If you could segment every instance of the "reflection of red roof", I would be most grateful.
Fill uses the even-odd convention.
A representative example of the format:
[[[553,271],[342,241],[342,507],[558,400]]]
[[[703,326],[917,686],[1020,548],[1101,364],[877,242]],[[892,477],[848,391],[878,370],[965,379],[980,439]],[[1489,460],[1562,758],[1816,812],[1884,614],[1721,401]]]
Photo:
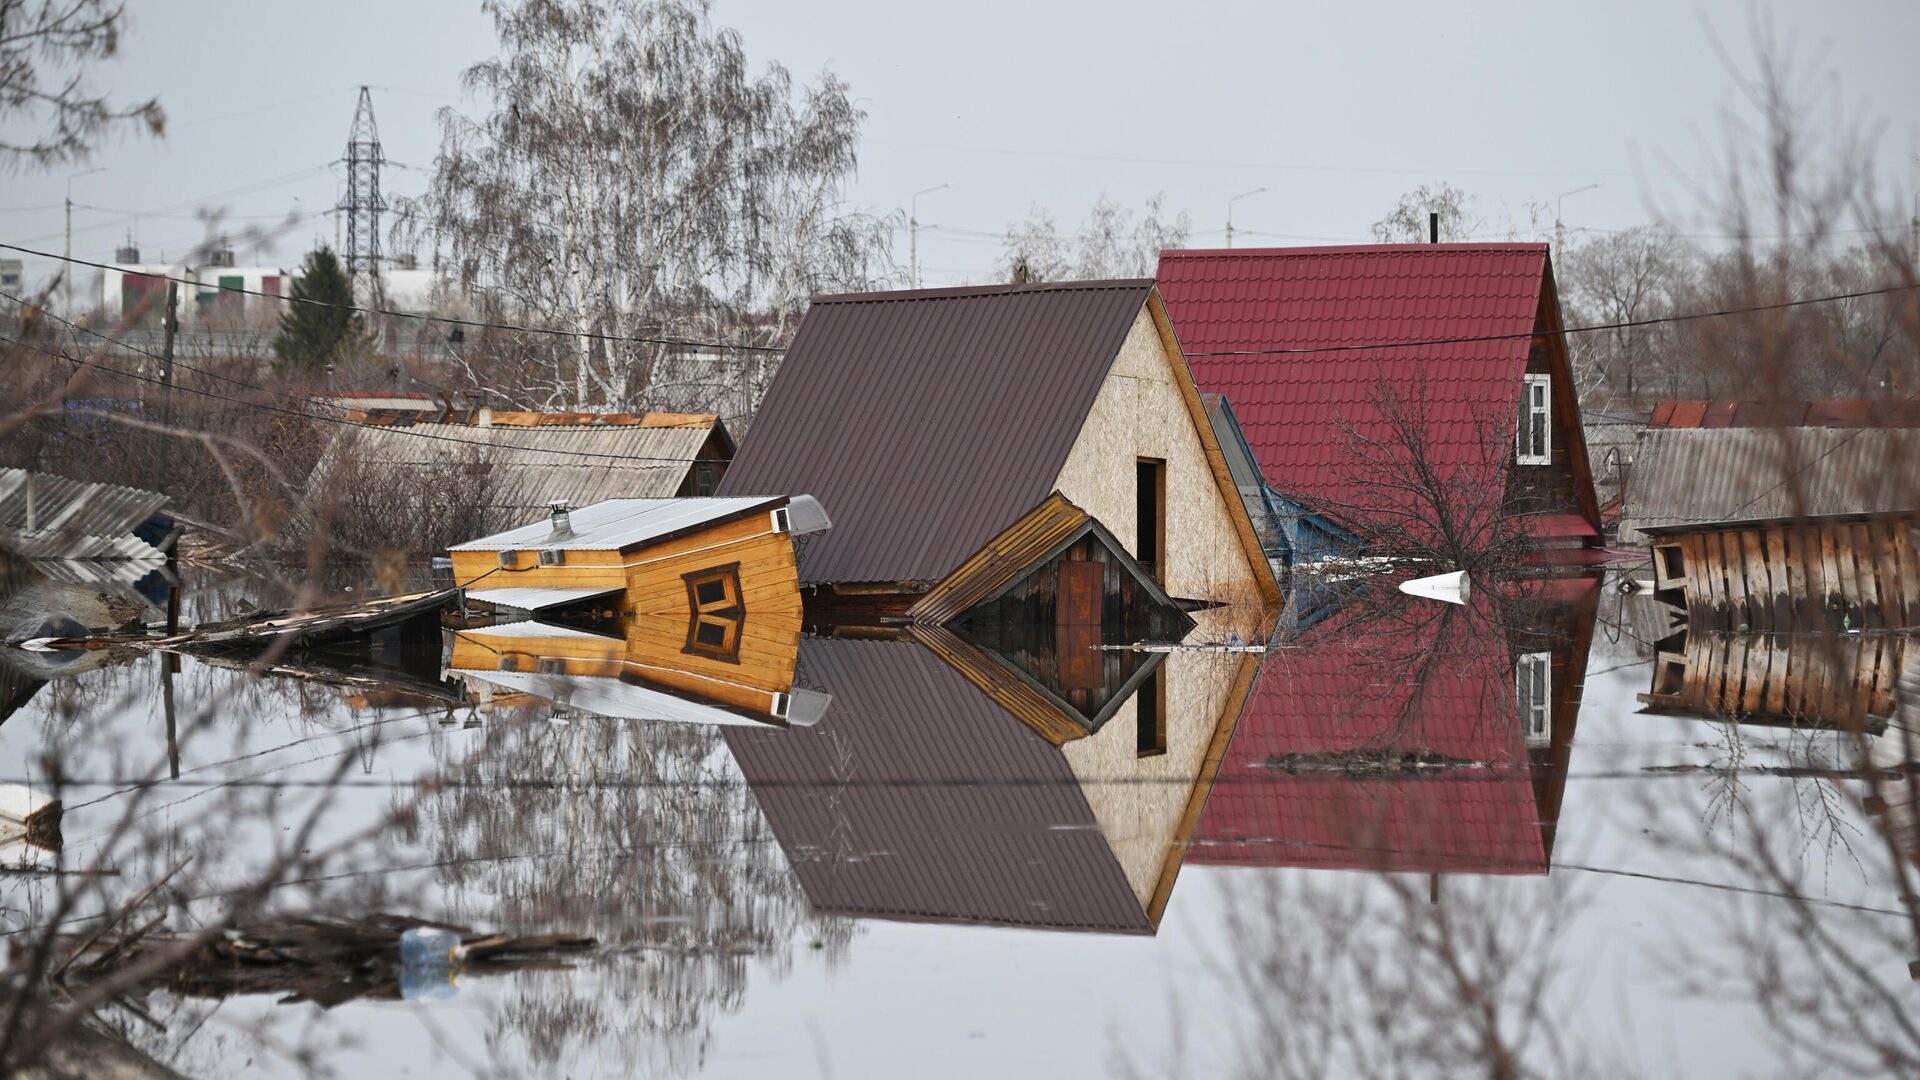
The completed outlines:
[[[1531,514],[1526,520],[1529,535],[1539,539],[1576,538],[1598,538],[1599,532],[1583,515],[1576,513]]]
[[[1484,461],[1483,432],[1510,432],[1545,279],[1546,245],[1512,243],[1413,245],[1164,252],[1157,282],[1200,389],[1227,395],[1270,485],[1293,498],[1353,503],[1361,480],[1342,464],[1352,457],[1348,425],[1361,437],[1382,437],[1384,426],[1375,408],[1374,389],[1383,384],[1409,391],[1422,382],[1432,449],[1442,466]],[[1355,350],[1354,345],[1476,337],[1490,339]],[[1324,349],[1246,356],[1204,355],[1237,350]]]
[[[1234,735],[1196,831],[1188,861],[1213,865],[1282,866],[1422,872],[1545,873],[1547,862],[1528,759],[1518,724],[1513,666],[1505,637],[1487,607],[1426,606],[1415,610],[1422,623],[1396,622],[1359,629],[1349,615],[1337,616],[1307,633],[1298,646],[1270,656]],[[1386,753],[1404,760],[1416,752],[1475,765],[1383,776],[1371,771]]]

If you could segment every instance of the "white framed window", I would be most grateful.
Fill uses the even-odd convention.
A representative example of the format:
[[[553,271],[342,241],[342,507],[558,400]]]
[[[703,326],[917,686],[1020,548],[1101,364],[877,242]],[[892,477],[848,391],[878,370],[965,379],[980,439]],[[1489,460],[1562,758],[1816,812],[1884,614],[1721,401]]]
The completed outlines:
[[[1519,417],[1516,461],[1520,464],[1549,464],[1551,460],[1550,376],[1545,374],[1528,374],[1523,376],[1523,397]]]
[[[1526,747],[1532,748],[1548,746],[1551,740],[1550,652],[1521,654],[1516,667],[1516,681],[1519,718]]]

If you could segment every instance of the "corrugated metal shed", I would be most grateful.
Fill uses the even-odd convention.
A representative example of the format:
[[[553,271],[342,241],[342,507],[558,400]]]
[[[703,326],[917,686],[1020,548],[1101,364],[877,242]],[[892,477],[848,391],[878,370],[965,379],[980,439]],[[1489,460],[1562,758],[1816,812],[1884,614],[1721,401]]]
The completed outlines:
[[[858,917],[1145,934],[1153,929],[1062,754],[985,696],[933,653],[911,642],[805,639],[799,664],[834,697],[825,718],[813,728],[781,731],[725,730],[724,735],[815,912]]]
[[[1621,543],[1644,543],[1643,529],[1720,522],[1813,516],[1920,511],[1920,430],[1895,429],[1774,428],[1650,429],[1640,436],[1627,489],[1619,536]]]
[[[382,467],[445,471],[450,483],[458,483],[463,464],[485,461],[493,481],[504,489],[493,501],[509,510],[540,510],[552,499],[567,499],[580,506],[613,498],[670,497],[679,492],[693,462],[718,421],[699,426],[589,425],[488,426],[432,423],[350,428],[330,447],[313,473],[315,487],[324,487],[350,446],[364,463]]]
[[[18,469],[0,468],[0,545],[16,556],[31,558],[77,559],[153,559],[159,552],[130,533],[169,501],[163,494],[115,485],[86,482]]]
[[[570,511],[571,537],[554,540],[551,520],[544,520],[457,545],[451,551],[493,551],[530,549],[587,550],[619,550],[633,545],[657,541],[688,531],[783,505],[785,498],[623,498],[606,500]]]
[[[859,294],[815,298],[769,389],[751,434],[719,487],[723,495],[767,495],[809,491],[833,510],[834,529],[812,540],[799,559],[803,582],[937,580],[1048,495],[1128,331],[1152,290],[1151,280],[1126,280]]]

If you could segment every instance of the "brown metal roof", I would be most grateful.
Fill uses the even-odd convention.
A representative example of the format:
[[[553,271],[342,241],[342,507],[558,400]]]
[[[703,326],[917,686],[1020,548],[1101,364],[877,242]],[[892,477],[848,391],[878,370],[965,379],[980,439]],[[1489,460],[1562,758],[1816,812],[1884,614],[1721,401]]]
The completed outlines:
[[[833,694],[833,703],[816,726],[778,731],[727,730],[724,735],[815,911],[824,914],[1143,934],[1153,929],[1062,754],[985,696],[939,657],[914,642],[814,638],[801,642],[800,666],[806,678]]]
[[[1154,286],[1146,279],[842,295],[816,298],[770,387],[750,434],[720,486],[720,495],[811,493],[834,510],[834,530],[811,540],[799,563],[803,582],[938,580],[1049,494],[1114,359]]]

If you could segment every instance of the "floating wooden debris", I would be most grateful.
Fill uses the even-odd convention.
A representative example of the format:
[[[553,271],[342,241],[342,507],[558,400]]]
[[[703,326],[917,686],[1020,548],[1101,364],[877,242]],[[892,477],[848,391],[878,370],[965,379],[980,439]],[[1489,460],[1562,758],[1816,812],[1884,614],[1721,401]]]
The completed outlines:
[[[248,994],[278,994],[281,1004],[312,1002],[326,1009],[356,999],[398,999],[401,995],[401,934],[417,926],[444,929],[459,935],[463,956],[457,971],[460,976],[490,975],[523,970],[565,970],[570,959],[596,947],[595,939],[561,934],[521,935],[479,932],[464,927],[390,914],[376,914],[361,918],[300,917],[262,920],[231,928],[173,962],[144,986],[198,997],[219,998]],[[193,932],[150,930],[88,941],[76,934],[66,939],[77,952],[68,980],[80,982],[103,978],[194,939]]]

